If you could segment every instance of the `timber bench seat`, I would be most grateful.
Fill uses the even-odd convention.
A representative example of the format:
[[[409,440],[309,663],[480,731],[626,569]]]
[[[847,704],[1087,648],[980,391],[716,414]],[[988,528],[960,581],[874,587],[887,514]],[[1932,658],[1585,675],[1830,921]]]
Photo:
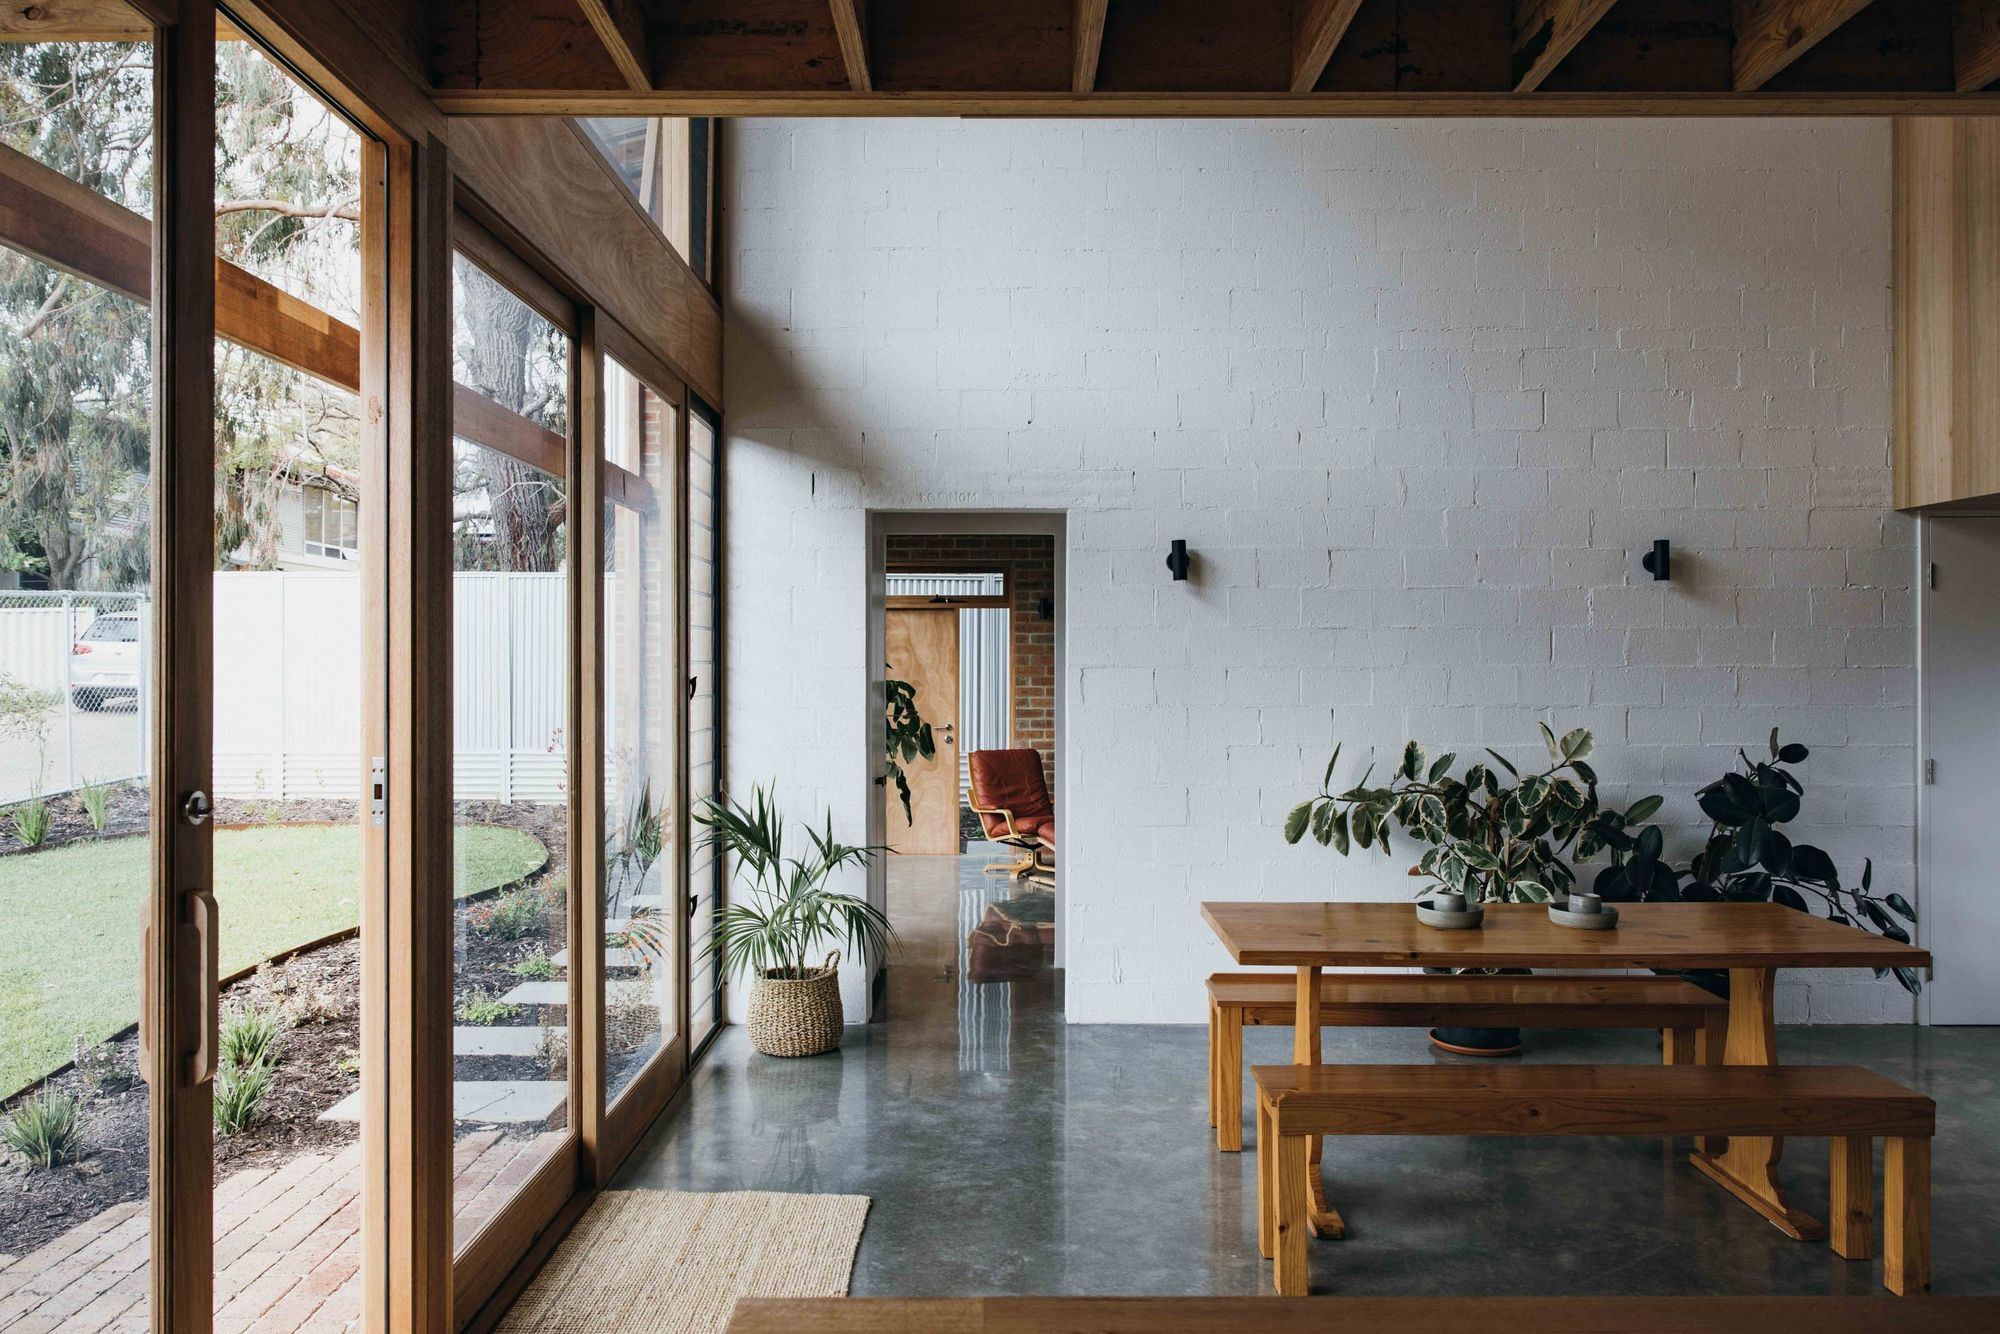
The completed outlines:
[[[1885,1284],[1900,1296],[1929,1289],[1929,1157],[1936,1110],[1931,1098],[1860,1067],[1525,1065],[1477,1068],[1434,1065],[1257,1066],[1259,1251],[1274,1260],[1276,1289],[1287,1297],[1307,1294],[1308,1170],[1309,1136],[1430,1135],[1828,1136],[1832,1143],[1831,1247],[1846,1259],[1867,1259],[1872,1252],[1872,1139],[1885,1138]]]
[[[1639,975],[1593,976],[1432,976],[1409,973],[1324,975],[1320,983],[1320,1022],[1329,1027],[1509,1027],[1555,1029],[1658,1029],[1663,1034],[1665,1063],[1720,1063],[1728,1002],[1680,978]],[[1243,1146],[1242,1037],[1244,1025],[1291,1027],[1295,1013],[1296,981],[1291,973],[1217,972],[1209,978],[1209,1117],[1222,1152],[1240,1151]]]

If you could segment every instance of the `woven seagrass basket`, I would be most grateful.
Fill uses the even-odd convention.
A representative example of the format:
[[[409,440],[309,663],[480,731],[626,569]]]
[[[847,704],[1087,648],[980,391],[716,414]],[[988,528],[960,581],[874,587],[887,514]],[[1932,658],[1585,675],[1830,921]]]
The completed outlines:
[[[841,1044],[844,1019],[837,972],[839,953],[833,952],[823,967],[806,969],[801,977],[778,976],[768,972],[758,978],[749,999],[748,1032],[757,1051],[780,1057],[812,1056],[837,1049]]]

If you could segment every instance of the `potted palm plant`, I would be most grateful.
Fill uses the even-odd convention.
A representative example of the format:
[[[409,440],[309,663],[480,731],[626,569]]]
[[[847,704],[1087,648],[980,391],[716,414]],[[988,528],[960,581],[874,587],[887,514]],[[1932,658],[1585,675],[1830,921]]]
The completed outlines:
[[[866,865],[880,848],[842,844],[834,838],[829,813],[821,829],[805,826],[811,848],[804,856],[785,855],[783,818],[768,789],[759,785],[747,806],[727,798],[706,801],[692,814],[712,852],[730,857],[741,891],[718,915],[703,954],[718,957],[724,975],[752,979],[747,1025],[754,1047],[770,1056],[809,1056],[840,1047],[844,1019],[837,975],[840,945],[866,958],[885,952],[896,936],[884,913],[861,898],[828,889],[827,880],[841,867]]]

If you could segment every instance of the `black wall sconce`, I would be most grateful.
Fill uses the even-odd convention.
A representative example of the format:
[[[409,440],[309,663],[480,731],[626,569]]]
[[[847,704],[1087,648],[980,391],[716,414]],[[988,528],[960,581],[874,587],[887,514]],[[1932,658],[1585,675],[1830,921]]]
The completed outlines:
[[[1671,579],[1671,553],[1669,539],[1661,538],[1653,542],[1651,551],[1641,557],[1641,567],[1651,574],[1655,581],[1665,581]]]
[[[1053,599],[1044,597],[1037,601],[1037,614],[1040,620],[1052,622],[1055,608]]]
[[[1174,581],[1185,581],[1188,576],[1190,558],[1185,539],[1173,539],[1170,545],[1170,550],[1166,558],[1166,564]]]

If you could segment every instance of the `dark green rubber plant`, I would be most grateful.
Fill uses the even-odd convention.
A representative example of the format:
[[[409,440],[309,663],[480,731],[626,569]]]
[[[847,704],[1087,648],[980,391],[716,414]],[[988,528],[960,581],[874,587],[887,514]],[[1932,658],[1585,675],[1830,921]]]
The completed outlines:
[[[1633,832],[1629,824],[1600,820],[1579,852],[1587,856],[1597,845],[1609,849],[1614,863],[1599,873],[1594,887],[1607,901],[1772,902],[1810,913],[1816,899],[1828,920],[1873,931],[1906,944],[1918,915],[1903,895],[1892,891],[1878,896],[1872,890],[1872,859],[1866,859],[1857,885],[1845,885],[1830,855],[1815,845],[1794,842],[1780,829],[1800,815],[1804,787],[1790,768],[1810,756],[1804,744],[1780,742],[1777,728],[1769,736],[1769,758],[1753,761],[1739,749],[1740,766],[1699,790],[1698,803],[1713,824],[1703,847],[1683,871],[1664,862],[1659,829],[1649,826]],[[1892,969],[1899,983],[1913,995],[1921,990],[1921,979],[1913,968]]]
[[[908,823],[913,823],[910,787],[903,765],[917,761],[933,759],[936,751],[931,725],[923,720],[916,704],[916,690],[910,683],[892,678],[885,681],[886,709],[886,744],[885,777],[895,784]]]

